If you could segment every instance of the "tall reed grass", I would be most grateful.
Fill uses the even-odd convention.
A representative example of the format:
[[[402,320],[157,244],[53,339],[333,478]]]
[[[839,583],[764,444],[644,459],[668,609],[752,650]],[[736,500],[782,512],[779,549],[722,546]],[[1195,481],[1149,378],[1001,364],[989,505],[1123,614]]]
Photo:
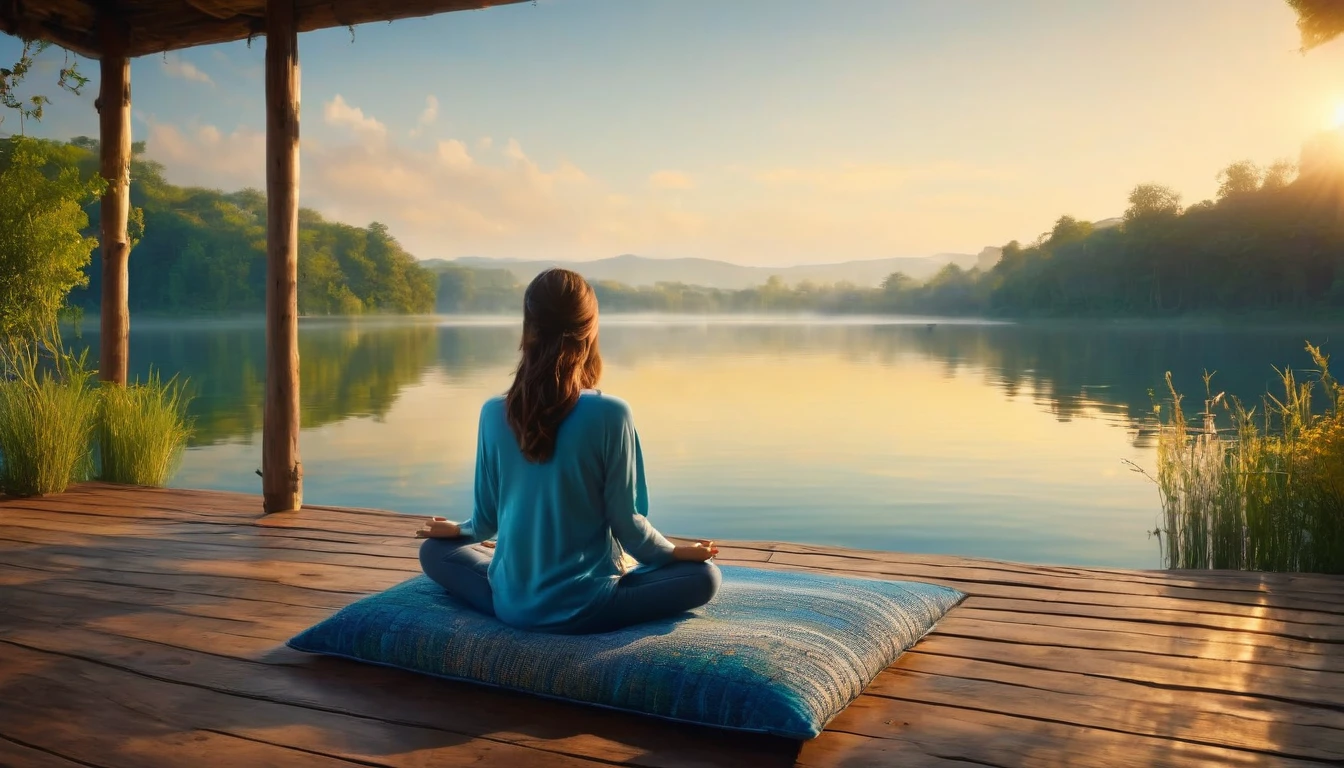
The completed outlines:
[[[1317,368],[1315,379],[1303,382],[1289,368],[1279,372],[1283,395],[1265,394],[1260,415],[1237,400],[1213,393],[1211,377],[1205,376],[1206,399],[1196,427],[1191,427],[1169,373],[1166,382],[1172,398],[1165,418],[1159,413],[1157,482],[1162,502],[1162,522],[1156,533],[1161,537],[1164,565],[1173,568],[1241,569],[1271,571],[1344,572],[1344,417],[1339,408],[1344,402],[1344,388],[1330,375],[1328,358],[1315,346],[1306,346]],[[1220,431],[1216,418],[1221,411],[1231,418],[1231,430]],[[1323,408],[1313,402],[1317,390],[1324,394]]]
[[[36,338],[0,341],[0,492],[14,497],[62,493],[69,485],[92,476],[97,465],[99,478],[117,483],[158,486],[167,484],[179,465],[193,428],[186,412],[190,400],[184,384],[175,377],[165,382],[153,372],[146,382],[126,386],[97,386],[87,365],[87,352],[77,355],[66,350],[57,331],[51,330]]]
[[[98,395],[83,356],[73,356],[64,351],[54,335],[46,344],[35,341],[11,342],[0,346],[0,418],[0,493],[19,496],[43,495],[62,492],[72,483],[86,478],[91,470],[91,440],[98,415]],[[51,360],[44,360],[44,350],[51,352]]]
[[[116,483],[147,486],[165,486],[179,466],[193,428],[186,412],[190,399],[183,383],[175,377],[165,382],[153,371],[147,381],[126,386],[106,386],[102,388],[102,405],[97,431],[101,479]]]

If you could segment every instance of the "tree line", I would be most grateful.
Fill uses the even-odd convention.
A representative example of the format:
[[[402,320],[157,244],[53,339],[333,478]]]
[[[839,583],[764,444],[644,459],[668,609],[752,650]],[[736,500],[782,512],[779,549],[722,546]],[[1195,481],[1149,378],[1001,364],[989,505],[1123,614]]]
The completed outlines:
[[[133,147],[130,233],[133,245],[129,266],[129,308],[136,313],[253,313],[264,309],[266,258],[266,207],[264,193],[252,188],[230,193],[167,183],[162,165],[145,157],[142,141]],[[312,210],[302,209],[299,218],[299,310],[301,314],[428,313],[434,310],[436,288],[435,277],[402,247],[381,222],[359,227],[328,221]],[[74,307],[96,309],[101,298],[101,253],[92,247],[99,230],[100,207],[96,199],[98,142],[82,136],[65,143],[17,137],[0,140],[0,198],[33,211],[84,209],[76,226],[70,227],[71,215],[66,212],[59,244],[73,255],[58,262],[76,270],[76,279],[59,281]],[[46,179],[39,186],[50,199],[25,203],[35,179]],[[72,232],[80,232],[83,240],[72,240]]]
[[[1297,164],[1281,160],[1263,168],[1248,160],[1234,162],[1219,172],[1217,196],[1183,208],[1180,194],[1165,185],[1145,183],[1133,187],[1121,222],[1102,228],[1066,215],[1033,243],[1010,242],[1003,247],[1001,261],[984,273],[948,267],[925,285],[895,274],[887,280],[881,305],[885,310],[1009,316],[1115,316],[1232,315],[1250,313],[1337,314],[1344,309],[1344,133],[1330,130],[1305,144]]]
[[[788,286],[776,276],[757,288],[726,290],[671,283],[637,287],[603,280],[593,284],[602,307],[615,312],[752,312],[890,313],[1011,317],[1050,316],[1222,316],[1255,313],[1278,313],[1321,317],[1344,313],[1344,132],[1330,130],[1305,144],[1298,163],[1280,160],[1262,168],[1249,160],[1234,162],[1218,173],[1216,198],[1183,207],[1180,194],[1166,185],[1143,182],[1132,189],[1122,219],[1094,224],[1065,214],[1045,233],[1029,244],[1013,241],[1003,246],[1001,260],[988,270],[962,268],[952,263],[923,282],[898,272],[887,277],[879,288],[805,282]],[[523,286],[506,270],[474,270],[453,266],[440,273],[438,311],[512,311],[519,305]]]
[[[987,271],[949,265],[923,283],[897,272],[877,287],[803,282],[791,286],[775,276],[761,286],[733,291],[671,282],[639,287],[606,280],[593,283],[602,307],[608,311],[712,314],[742,312],[894,313],[1002,316],[1123,316],[1220,315],[1261,312],[1327,316],[1344,310],[1344,132],[1330,131],[1305,144],[1298,163],[1278,161],[1265,167],[1241,160],[1219,172],[1217,197],[1184,207],[1176,190],[1151,182],[1134,187],[1121,220],[1095,224],[1066,215],[1032,243],[1006,243],[1000,261]],[[130,309],[150,313],[252,313],[264,308],[266,202],[262,192],[249,189],[231,193],[172,185],[138,143],[132,165],[132,239]],[[299,309],[305,315],[517,312],[524,286],[510,271],[446,264],[431,271],[406,252],[381,222],[359,227],[327,221],[312,210],[300,212]],[[95,309],[100,297],[101,262],[94,244],[98,226],[97,141],[81,137],[64,143],[16,138],[0,141],[0,219],[44,229],[23,236],[42,245],[41,271],[33,261],[34,248],[0,232],[0,271],[48,280],[77,307]],[[48,213],[46,223],[25,217],[24,210],[38,204]],[[6,324],[7,304],[0,307],[0,327]],[[44,311],[60,303],[47,298]]]

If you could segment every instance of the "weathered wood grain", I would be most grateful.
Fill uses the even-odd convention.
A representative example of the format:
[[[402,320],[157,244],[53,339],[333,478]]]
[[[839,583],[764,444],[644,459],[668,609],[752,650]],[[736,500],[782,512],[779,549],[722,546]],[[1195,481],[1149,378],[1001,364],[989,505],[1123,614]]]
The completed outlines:
[[[215,492],[143,489],[87,484],[51,498],[0,501],[0,766],[334,765],[395,766],[458,765],[824,766],[1307,765],[1344,762],[1344,578],[1323,576],[1142,571],[1014,564],[971,558],[858,551],[771,542],[723,542],[721,562],[949,584],[972,596],[884,673],[820,737],[805,744],[685,726],[294,652],[283,646],[285,639],[342,606],[419,573],[414,519],[382,511],[311,507],[262,517],[256,497]]]
[[[265,67],[267,220],[266,313],[265,355],[266,367],[262,445],[263,507],[268,514],[302,507],[302,466],[299,447],[300,415],[297,285],[298,243],[300,108],[300,81],[295,0],[266,0],[265,9],[266,50]]]

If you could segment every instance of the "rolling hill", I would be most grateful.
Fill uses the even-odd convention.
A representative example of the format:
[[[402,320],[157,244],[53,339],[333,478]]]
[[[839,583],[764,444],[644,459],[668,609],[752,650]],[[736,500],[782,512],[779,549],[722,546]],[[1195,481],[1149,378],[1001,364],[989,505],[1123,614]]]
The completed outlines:
[[[479,269],[508,269],[524,284],[542,270],[558,266],[574,270],[593,281],[615,281],[634,286],[647,286],[669,282],[713,288],[738,290],[758,286],[776,275],[790,285],[809,280],[816,283],[834,283],[847,282],[864,287],[875,287],[893,272],[900,271],[918,280],[927,279],[950,262],[967,269],[986,263],[986,252],[975,254],[942,253],[926,257],[905,257],[786,267],[744,266],[721,261],[692,258],[659,259],[630,255],[626,255],[586,262],[498,259],[468,257],[451,260],[431,259],[421,263],[430,270],[450,264]],[[994,252],[989,263],[997,259],[997,249],[985,249]]]

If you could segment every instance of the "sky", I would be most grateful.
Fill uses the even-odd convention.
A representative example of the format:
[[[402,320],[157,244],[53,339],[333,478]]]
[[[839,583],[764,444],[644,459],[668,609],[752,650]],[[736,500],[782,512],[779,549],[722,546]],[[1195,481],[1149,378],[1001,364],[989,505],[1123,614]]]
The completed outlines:
[[[1191,203],[1213,196],[1218,170],[1235,160],[1295,159],[1303,141],[1344,114],[1344,41],[1302,55],[1292,10],[1282,0],[957,0],[540,0],[530,3],[355,27],[302,34],[301,204],[351,225],[380,221],[416,256],[586,260],[631,253],[654,257],[697,257],[772,266],[957,252],[1035,238],[1063,213],[1091,220],[1120,215],[1129,189],[1143,181],[1172,185]],[[133,60],[133,132],[173,182],[227,189],[264,186],[264,38]],[[29,84],[54,96],[45,118],[26,132],[56,138],[96,134],[97,62],[81,63],[93,80],[81,97],[53,93],[60,52],[48,51]],[[0,34],[0,61],[17,58],[19,42]],[[0,131],[18,130],[11,116]]]

